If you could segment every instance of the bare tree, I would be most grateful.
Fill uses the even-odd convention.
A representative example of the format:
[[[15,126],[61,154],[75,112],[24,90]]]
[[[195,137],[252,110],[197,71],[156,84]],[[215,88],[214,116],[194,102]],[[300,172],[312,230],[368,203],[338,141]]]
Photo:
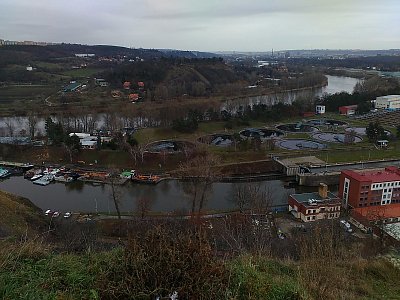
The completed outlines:
[[[97,121],[97,115],[89,114],[84,114],[79,117],[81,125],[82,123],[82,128],[83,132],[93,132],[94,128],[95,129]]]
[[[39,119],[35,113],[33,112],[29,112],[27,117],[28,127],[28,131],[31,138],[32,140],[35,136],[36,128],[39,121]]]
[[[199,214],[202,210],[207,200],[208,194],[213,183],[219,179],[221,174],[217,167],[220,162],[219,158],[216,157],[207,153],[205,155],[199,156],[185,163],[180,165],[180,172],[181,176],[189,180],[186,189],[188,193],[192,196],[191,201],[192,202],[191,209],[192,214],[194,214],[197,207],[197,211]]]
[[[114,204],[116,211],[117,211],[118,219],[121,220],[120,201],[121,203],[122,196],[122,192],[118,185],[117,184],[119,177],[118,179],[118,174],[114,171],[113,170],[110,174],[109,178],[110,186],[110,197],[112,200]]]
[[[137,210],[140,214],[142,219],[151,211],[152,204],[153,204],[151,199],[150,198],[145,196],[140,196],[142,197],[138,197],[136,201],[136,206]]]
[[[7,130],[7,134],[11,137],[15,136],[14,135],[15,128],[14,125],[12,118],[6,118],[4,122],[6,126]]]

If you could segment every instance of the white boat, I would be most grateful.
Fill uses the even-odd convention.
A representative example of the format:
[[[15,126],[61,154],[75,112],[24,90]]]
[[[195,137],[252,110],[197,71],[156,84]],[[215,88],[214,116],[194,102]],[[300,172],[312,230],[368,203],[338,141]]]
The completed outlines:
[[[43,178],[43,174],[37,174],[35,175],[29,180],[34,181],[35,181],[41,178],[42,176]]]
[[[60,176],[55,176],[54,179],[55,181],[68,183],[69,182],[73,181],[73,178],[68,176],[62,175]]]
[[[4,169],[0,168],[0,178],[5,178],[11,175],[11,173],[6,169]]]
[[[35,184],[36,184],[40,185],[45,186],[51,183],[54,179],[54,175],[48,174],[46,175],[44,175],[40,178],[32,182]]]

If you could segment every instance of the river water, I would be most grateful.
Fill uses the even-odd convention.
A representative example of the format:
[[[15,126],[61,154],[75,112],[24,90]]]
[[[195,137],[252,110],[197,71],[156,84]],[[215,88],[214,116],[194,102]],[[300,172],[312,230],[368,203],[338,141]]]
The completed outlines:
[[[284,92],[272,94],[248,97],[244,98],[240,98],[226,101],[221,108],[231,112],[235,112],[240,106],[244,107],[248,105],[261,104],[265,104],[270,106],[278,103],[291,104],[298,98],[309,99],[322,96],[325,94],[332,94],[340,92],[345,92],[352,93],[354,87],[359,80],[355,78],[349,77],[344,77],[325,75],[328,79],[328,84],[322,88],[318,88]]]
[[[75,182],[67,184],[59,183],[54,183],[44,187],[36,185],[22,177],[12,177],[0,182],[0,189],[14,194],[28,198],[36,205],[44,210],[49,209],[64,212],[69,211],[78,212],[115,212],[114,204],[111,198],[110,187],[106,185],[95,186],[81,182]],[[151,203],[151,210],[157,212],[189,211],[191,204],[191,196],[185,192],[187,183],[174,180],[160,182],[158,185],[142,185],[129,182],[118,189],[121,196],[121,210],[125,212],[132,212],[137,211],[138,200],[145,198]],[[235,209],[234,194],[237,187],[247,183],[214,183],[211,187],[205,209],[215,211],[223,211]],[[305,188],[284,188],[284,181],[276,180],[259,182],[260,188],[268,192],[272,205],[283,205],[287,203],[288,195],[295,192],[302,192]],[[342,91],[351,92],[358,80],[350,77],[328,76],[328,86],[313,91],[315,97],[327,93],[333,93]],[[4,123],[4,119],[0,121],[0,128]]]
[[[240,106],[245,106],[259,103],[263,103],[270,105],[280,102],[287,104],[290,104],[299,97],[303,97],[312,98],[321,96],[326,93],[331,94],[343,91],[350,93],[352,93],[354,87],[359,80],[351,77],[344,77],[325,75],[328,79],[328,85],[324,87],[307,90],[303,90],[292,92],[287,92],[268,95],[258,96],[229,100],[227,102],[223,103],[221,109],[224,109],[234,111]],[[0,119],[0,136],[5,136],[9,135],[9,131],[7,128],[7,123],[11,124],[15,135],[19,134],[21,130],[28,132],[28,121],[26,117],[4,117]],[[36,126],[35,135],[45,135],[45,121],[43,118],[39,118]],[[100,114],[97,119],[96,126],[99,129],[105,125],[104,120],[104,115]]]
[[[42,186],[36,185],[20,176],[8,178],[0,183],[0,188],[11,193],[28,198],[36,205],[44,210],[48,209],[61,211],[100,212],[115,212],[114,203],[111,196],[111,189],[109,185],[104,185],[96,186],[78,181],[66,184],[60,183],[53,183],[47,186]],[[188,212],[191,206],[191,194],[185,192],[189,183],[173,180],[163,181],[156,185],[148,185],[133,183],[129,182],[117,188],[121,198],[121,210],[125,212],[132,212],[137,211],[138,200],[145,198],[151,203],[151,210],[158,212],[166,212],[183,211]],[[208,196],[208,200],[205,206],[205,210],[222,211],[231,210],[236,208],[234,200],[235,189],[240,185],[244,185],[247,183],[214,183],[211,187]],[[267,191],[273,205],[286,205],[288,194],[296,192],[294,188],[285,188],[282,181],[278,180],[264,181],[250,184],[259,186],[261,191]]]

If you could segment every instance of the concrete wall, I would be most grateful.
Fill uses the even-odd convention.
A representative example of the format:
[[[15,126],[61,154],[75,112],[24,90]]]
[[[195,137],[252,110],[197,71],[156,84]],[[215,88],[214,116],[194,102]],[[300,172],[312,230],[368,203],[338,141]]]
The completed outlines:
[[[339,184],[340,173],[338,172],[333,172],[335,173],[319,174],[311,174],[307,173],[303,174],[297,174],[296,178],[299,185],[306,186],[318,186],[322,182],[328,185],[335,185]]]

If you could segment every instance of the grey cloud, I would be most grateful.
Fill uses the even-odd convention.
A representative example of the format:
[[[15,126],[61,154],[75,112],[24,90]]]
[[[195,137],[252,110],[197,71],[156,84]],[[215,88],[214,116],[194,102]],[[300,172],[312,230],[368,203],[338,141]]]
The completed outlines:
[[[400,22],[397,15],[400,10],[400,0],[335,0],[253,0],[249,1],[237,0],[119,0],[73,0],[65,1],[35,0],[0,0],[0,38],[11,39],[25,39],[45,41],[113,44],[153,48],[174,48],[198,50],[254,50],[298,48],[399,48]]]

